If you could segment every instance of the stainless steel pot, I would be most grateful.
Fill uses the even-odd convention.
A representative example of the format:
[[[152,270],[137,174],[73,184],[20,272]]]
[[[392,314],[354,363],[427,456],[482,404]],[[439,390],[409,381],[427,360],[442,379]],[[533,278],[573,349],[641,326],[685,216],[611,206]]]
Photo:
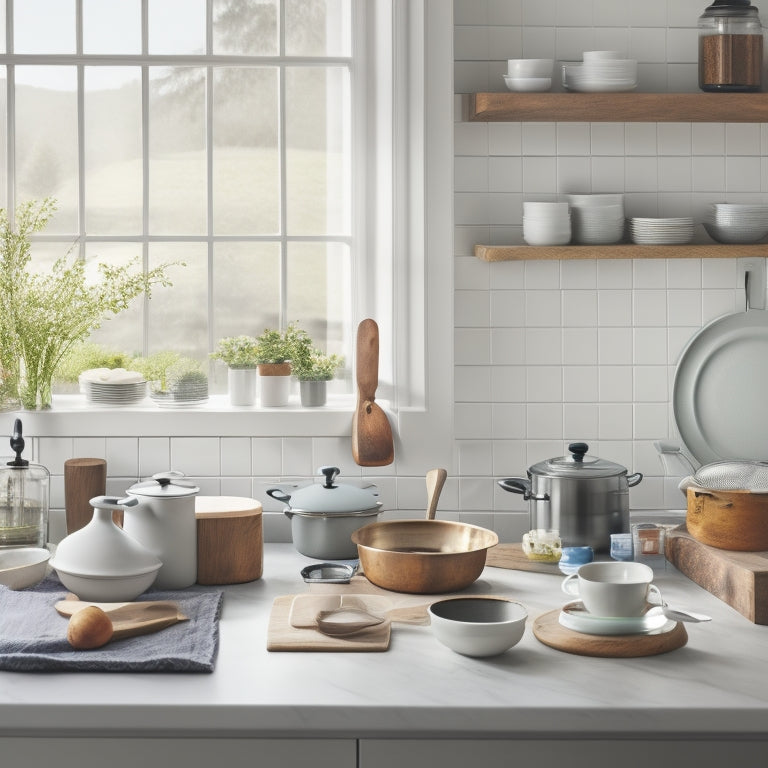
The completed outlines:
[[[530,529],[553,528],[559,530],[563,546],[590,546],[597,552],[609,552],[611,533],[629,532],[629,488],[638,484],[642,479],[642,473],[628,474],[628,470],[622,465],[587,455],[588,447],[587,443],[572,443],[568,446],[571,456],[554,458],[535,464],[528,469],[526,477],[513,477],[497,481],[504,490],[522,495],[529,503]]]
[[[310,557],[329,560],[358,558],[357,546],[351,539],[352,533],[361,527],[376,520],[380,513],[381,503],[377,498],[372,486],[362,488],[335,482],[339,468],[326,466],[318,470],[326,477],[323,484],[317,483],[298,489],[292,495],[280,488],[270,488],[266,492],[269,496],[285,503],[284,513],[290,519],[293,543],[299,552]]]

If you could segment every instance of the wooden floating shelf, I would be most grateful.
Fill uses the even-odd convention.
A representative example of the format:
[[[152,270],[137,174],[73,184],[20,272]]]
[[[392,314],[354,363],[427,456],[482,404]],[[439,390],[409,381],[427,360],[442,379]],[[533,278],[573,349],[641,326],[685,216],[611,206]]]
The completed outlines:
[[[528,93],[495,92],[469,94],[469,121],[478,121],[644,122],[768,122],[768,93],[639,93],[633,92],[611,93],[560,93],[546,92]]]
[[[526,245],[506,246],[474,245],[474,256],[487,262],[531,260],[617,259],[686,258],[723,258],[768,257],[768,243],[761,244],[737,245],[705,244],[671,245],[646,245],[624,244],[602,246],[580,245],[550,246],[530,246]]]

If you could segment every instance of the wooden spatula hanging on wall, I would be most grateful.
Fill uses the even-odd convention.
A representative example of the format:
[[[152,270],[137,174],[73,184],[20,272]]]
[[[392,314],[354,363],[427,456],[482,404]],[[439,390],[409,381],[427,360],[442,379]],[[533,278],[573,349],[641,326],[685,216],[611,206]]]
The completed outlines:
[[[357,407],[353,416],[352,439],[352,451],[355,462],[361,466],[384,466],[392,463],[394,459],[394,445],[391,427],[387,416],[375,400],[375,395],[378,384],[379,337],[377,323],[368,317],[359,324],[357,335],[357,349],[356,374],[358,390]]]

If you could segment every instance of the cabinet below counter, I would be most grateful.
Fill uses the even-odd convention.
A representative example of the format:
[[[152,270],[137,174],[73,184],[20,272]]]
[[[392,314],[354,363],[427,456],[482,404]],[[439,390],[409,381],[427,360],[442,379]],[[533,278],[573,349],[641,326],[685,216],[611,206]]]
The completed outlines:
[[[754,624],[667,565],[654,579],[668,603],[712,615],[713,622],[687,625],[688,645],[664,655],[631,659],[594,658],[563,653],[539,643],[530,628],[534,618],[565,603],[560,576],[488,567],[468,592],[502,594],[520,601],[529,609],[529,624],[519,645],[499,657],[482,660],[458,656],[438,643],[427,626],[393,625],[390,650],[376,653],[267,652],[265,635],[274,598],[308,591],[298,572],[310,561],[288,544],[266,544],[263,576],[259,581],[225,588],[218,656],[214,673],[0,673],[0,748],[4,764],[18,768],[51,764],[61,768],[160,766],[294,766],[305,762],[315,768],[466,766],[479,758],[489,765],[524,762],[541,768],[606,764],[608,748],[613,762],[632,768],[654,760],[663,765],[682,757],[705,767],[737,758],[740,766],[765,766],[768,753],[768,627]]]

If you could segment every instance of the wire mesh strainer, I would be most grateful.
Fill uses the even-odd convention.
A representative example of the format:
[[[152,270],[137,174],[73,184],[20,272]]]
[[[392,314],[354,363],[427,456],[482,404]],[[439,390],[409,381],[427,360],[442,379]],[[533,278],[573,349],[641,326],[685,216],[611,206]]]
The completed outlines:
[[[694,475],[687,477],[679,485],[682,491],[691,486],[714,490],[745,490],[760,493],[768,493],[768,462],[756,461],[748,461],[727,460],[708,464],[699,468]]]

